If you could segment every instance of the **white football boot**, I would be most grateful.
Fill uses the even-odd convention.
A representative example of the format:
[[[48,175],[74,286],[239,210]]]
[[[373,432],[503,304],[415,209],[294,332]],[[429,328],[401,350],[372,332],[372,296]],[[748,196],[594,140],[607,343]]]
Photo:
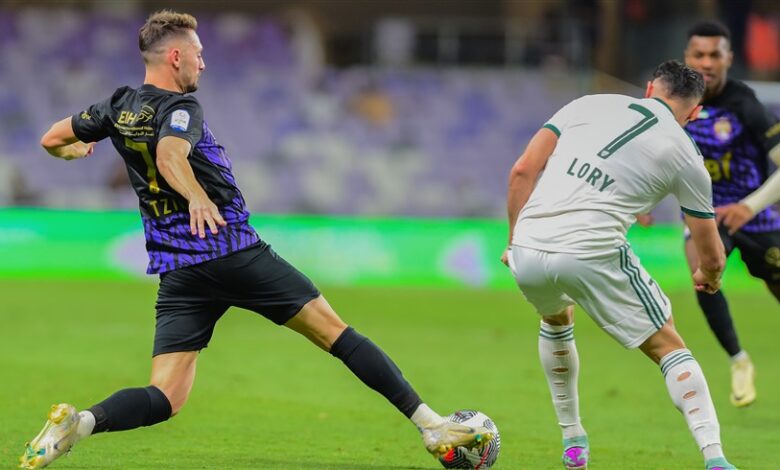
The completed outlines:
[[[733,405],[737,407],[743,407],[751,404],[756,398],[756,391],[754,381],[755,373],[753,364],[749,357],[744,358],[732,361],[731,368],[731,374],[732,392],[730,396],[730,400]]]
[[[27,443],[25,452],[20,458],[20,468],[31,469],[43,468],[62,455],[68,453],[71,448],[78,438],[77,431],[79,420],[79,415],[76,409],[71,405],[63,403],[52,406],[48,414],[48,419],[42,430],[31,442]]]
[[[442,456],[454,448],[461,447],[471,448],[484,446],[493,439],[494,435],[491,431],[484,427],[479,426],[473,427],[447,421],[445,421],[435,426],[422,429],[422,436],[424,444],[429,453],[438,458]]]

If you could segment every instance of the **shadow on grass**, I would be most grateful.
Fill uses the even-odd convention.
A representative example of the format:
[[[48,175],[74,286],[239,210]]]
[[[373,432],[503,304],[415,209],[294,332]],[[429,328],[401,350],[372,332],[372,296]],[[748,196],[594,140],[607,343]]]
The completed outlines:
[[[278,468],[291,468],[306,470],[312,469],[333,470],[358,470],[362,469],[385,470],[429,470],[435,466],[397,466],[374,463],[359,464],[351,463],[341,464],[333,462],[324,463],[322,462],[299,462],[294,464],[280,460],[271,461],[258,462],[260,466],[254,468],[263,468],[262,465],[278,465]]]
[[[64,469],[78,469],[89,470],[96,469],[107,470],[114,469],[131,470],[144,468],[187,469],[191,470],[200,469],[212,469],[216,468],[227,469],[273,469],[296,470],[360,470],[364,469],[375,470],[429,470],[437,467],[435,465],[427,466],[397,466],[378,463],[371,463],[359,464],[355,463],[319,462],[314,461],[306,462],[292,460],[272,459],[233,459],[229,462],[223,462],[217,467],[209,463],[204,463],[200,465],[194,465],[190,462],[167,462],[163,464],[152,466],[137,466],[132,464],[115,462],[116,466],[105,462],[98,464],[74,464],[65,460],[56,462]]]

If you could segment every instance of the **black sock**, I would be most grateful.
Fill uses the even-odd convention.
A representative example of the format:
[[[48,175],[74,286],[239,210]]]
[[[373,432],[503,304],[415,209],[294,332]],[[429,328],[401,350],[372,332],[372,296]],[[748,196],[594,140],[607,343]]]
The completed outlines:
[[[133,388],[120,390],[102,402],[88,409],[95,417],[96,421],[93,434],[106,431],[119,431],[133,429],[144,426],[150,426],[169,419],[172,412],[171,405],[164,393],[154,386],[150,386],[143,388]]]
[[[400,370],[384,352],[370,340],[356,332],[352,327],[348,327],[337,339],[333,344],[330,351],[332,355],[342,360],[349,369],[365,384],[385,397],[400,411],[409,418],[422,402],[420,398],[403,376]]]
[[[708,323],[722,347],[732,357],[741,351],[737,336],[729,310],[728,304],[722,290],[714,294],[709,294],[702,292],[697,292],[697,296],[698,302],[704,313]]]

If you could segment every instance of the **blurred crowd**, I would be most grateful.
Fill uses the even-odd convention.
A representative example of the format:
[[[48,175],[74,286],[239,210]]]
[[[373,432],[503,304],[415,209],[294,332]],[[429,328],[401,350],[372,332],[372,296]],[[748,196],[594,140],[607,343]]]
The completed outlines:
[[[237,177],[252,211],[379,215],[504,216],[506,172],[533,133],[557,108],[583,93],[605,91],[636,94],[642,90],[625,82],[640,83],[651,63],[683,54],[684,30],[699,13],[716,14],[724,8],[715,1],[682,2],[633,0],[619,2],[562,0],[547,2],[502,2],[518,21],[459,19],[448,20],[392,15],[377,18],[363,30],[334,33],[315,12],[296,8],[270,14],[208,11],[197,15],[207,68],[196,96],[204,106],[205,119],[234,162]],[[66,162],[52,160],[37,146],[38,139],[50,124],[108,96],[117,86],[141,84],[144,73],[135,38],[145,15],[136,8],[5,8],[0,5],[0,180],[0,205],[39,205],[52,207],[131,208],[138,204],[126,182],[125,166],[108,142],[100,143],[90,161]],[[737,55],[743,76],[775,79],[780,68],[778,16],[768,1],[732,5],[746,27],[735,26],[735,45],[748,53]],[[610,20],[620,26],[623,47],[606,57],[602,52],[615,47]]]
[[[205,119],[234,162],[238,179],[252,210],[266,212],[488,216],[503,214],[503,180],[519,150],[546,117],[577,94],[577,81],[561,72],[364,67],[334,68],[312,66],[311,59],[301,59],[312,47],[298,44],[286,24],[276,19],[228,14],[201,17],[198,28],[207,67],[196,95],[204,107]],[[140,85],[144,72],[135,41],[138,16],[23,9],[3,18],[0,80],[0,146],[8,170],[3,178],[21,179],[14,194],[6,195],[4,201],[58,207],[134,207],[137,203],[124,181],[124,166],[108,142],[100,143],[90,161],[52,161],[36,144],[48,125],[108,96],[119,85]]]

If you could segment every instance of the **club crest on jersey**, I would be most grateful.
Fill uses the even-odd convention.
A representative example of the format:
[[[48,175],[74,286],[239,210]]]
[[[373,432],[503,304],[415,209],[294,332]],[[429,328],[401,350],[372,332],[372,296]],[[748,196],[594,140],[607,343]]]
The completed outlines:
[[[724,141],[728,140],[732,134],[732,127],[731,123],[728,118],[722,117],[714,123],[713,128],[714,134],[719,140]]]
[[[765,253],[765,260],[768,265],[774,267],[780,267],[780,248],[776,247],[770,247]]]
[[[171,118],[170,127],[175,130],[181,132],[187,131],[189,125],[190,117],[189,113],[185,110],[177,110],[172,113]]]

